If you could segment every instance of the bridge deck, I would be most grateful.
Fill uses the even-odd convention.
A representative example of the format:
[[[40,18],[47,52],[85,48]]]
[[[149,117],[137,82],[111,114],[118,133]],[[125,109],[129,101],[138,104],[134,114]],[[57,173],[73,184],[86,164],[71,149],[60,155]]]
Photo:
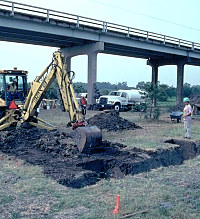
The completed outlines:
[[[196,65],[200,65],[200,44],[164,35],[116,24],[111,23],[89,18],[71,14],[43,8],[33,6],[10,1],[0,0],[0,40],[7,41],[25,43],[63,48],[83,45],[93,42],[104,42],[104,53],[149,59],[169,59],[188,58],[188,64]]]

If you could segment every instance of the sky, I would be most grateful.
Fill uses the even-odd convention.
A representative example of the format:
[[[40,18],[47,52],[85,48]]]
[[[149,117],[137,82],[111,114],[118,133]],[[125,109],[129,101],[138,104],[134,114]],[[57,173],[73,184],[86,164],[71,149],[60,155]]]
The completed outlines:
[[[28,0],[15,0],[18,2],[65,12],[78,15],[101,20],[153,32],[175,37],[195,42],[200,43],[200,24],[199,26],[200,15],[199,11],[200,5],[200,0],[192,0],[188,1],[184,0],[122,0],[60,0],[36,0],[32,1]],[[51,61],[53,52],[57,50],[57,48],[24,44],[15,43],[0,41],[0,64],[0,69],[10,69],[14,67],[30,71],[28,81],[33,81]],[[135,86],[138,82],[143,81],[147,82],[151,80],[151,67],[146,65],[146,60],[142,59],[103,54],[99,53],[97,65],[97,82],[109,82],[113,84],[126,81],[129,86]],[[77,56],[72,58],[72,65],[71,69],[76,72],[75,82],[87,82],[87,55]],[[159,74],[158,78],[161,83],[176,86],[176,66],[163,66],[159,68]],[[185,65],[185,71],[184,82],[193,85],[199,85],[200,67]]]

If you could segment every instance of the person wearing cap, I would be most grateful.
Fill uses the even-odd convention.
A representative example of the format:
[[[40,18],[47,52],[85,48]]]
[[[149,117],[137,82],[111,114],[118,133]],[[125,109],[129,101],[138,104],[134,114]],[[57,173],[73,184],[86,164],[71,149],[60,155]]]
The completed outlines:
[[[85,119],[86,111],[87,100],[86,99],[83,93],[81,96],[80,102],[81,108],[81,109],[83,117],[83,119]]]
[[[17,91],[17,83],[14,79],[13,81],[9,86],[9,91],[14,93],[15,92]]]
[[[185,128],[185,138],[186,138],[190,139],[191,137],[191,120],[192,120],[191,116],[192,112],[192,108],[190,104],[189,103],[190,99],[186,97],[183,100],[183,101],[185,105],[183,112],[184,130]]]
[[[19,96],[17,88],[17,81],[15,80],[14,79],[12,83],[8,85],[8,100],[11,100],[15,98],[16,96],[19,100]]]

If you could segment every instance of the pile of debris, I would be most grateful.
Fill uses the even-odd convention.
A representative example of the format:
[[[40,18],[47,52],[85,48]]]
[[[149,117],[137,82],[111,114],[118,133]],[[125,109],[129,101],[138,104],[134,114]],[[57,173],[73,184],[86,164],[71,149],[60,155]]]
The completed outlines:
[[[196,93],[198,94],[194,94],[189,97],[190,101],[190,103],[192,107],[195,106],[199,108],[200,108],[200,93]],[[185,106],[183,102],[179,104],[178,104],[175,106],[170,108],[170,110],[174,112],[175,111],[183,111],[184,107]]]
[[[120,117],[118,112],[112,111],[105,111],[105,112],[98,114],[88,119],[87,121],[89,125],[96,125],[100,130],[104,129],[108,131],[113,131],[128,130],[132,130],[141,128],[141,127],[134,123]]]
[[[199,104],[200,104],[200,93],[196,93],[198,94],[194,94],[190,96],[190,102],[192,105]]]

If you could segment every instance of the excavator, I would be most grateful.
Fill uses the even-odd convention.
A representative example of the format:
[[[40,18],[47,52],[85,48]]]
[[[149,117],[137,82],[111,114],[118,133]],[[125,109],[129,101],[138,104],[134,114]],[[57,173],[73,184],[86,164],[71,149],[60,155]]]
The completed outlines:
[[[45,94],[55,79],[57,81],[61,103],[63,111],[67,111],[69,115],[71,125],[73,130],[72,135],[80,152],[84,152],[100,146],[102,142],[102,132],[95,126],[88,126],[86,121],[84,120],[74,92],[72,81],[74,77],[74,72],[72,71],[68,72],[64,55],[59,51],[53,52],[53,57],[51,62],[44,70],[31,84],[29,92],[27,87],[27,71],[15,69],[11,70],[4,70],[0,71],[0,131],[7,130],[15,127],[19,124],[27,124],[41,128],[51,130],[56,129],[55,126],[39,118],[37,114],[37,110]]]

